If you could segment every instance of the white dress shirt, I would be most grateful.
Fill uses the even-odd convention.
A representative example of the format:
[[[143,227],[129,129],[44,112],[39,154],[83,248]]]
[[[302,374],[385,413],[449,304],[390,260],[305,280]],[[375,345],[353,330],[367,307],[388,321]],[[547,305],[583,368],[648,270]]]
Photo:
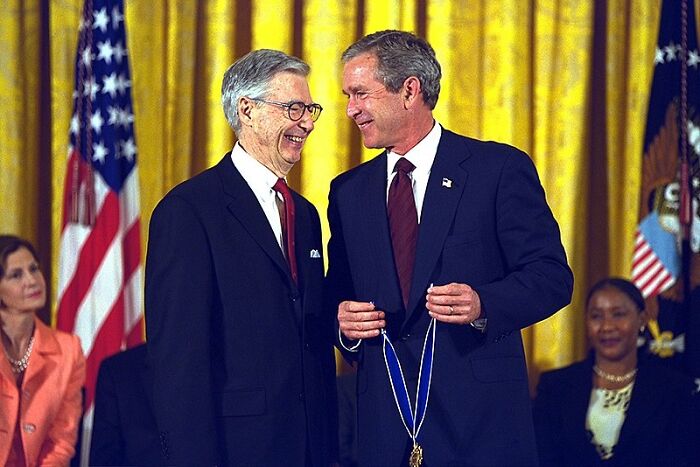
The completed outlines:
[[[432,129],[417,145],[412,148],[403,156],[389,151],[387,154],[387,203],[388,201],[388,191],[394,176],[395,176],[394,167],[400,157],[404,157],[416,167],[410,175],[412,182],[413,192],[419,224],[421,217],[422,207],[432,166],[435,158],[442,131],[440,125],[435,121]]]
[[[429,133],[403,156],[389,151],[387,153],[387,203],[389,189],[394,176],[395,176],[394,167],[400,157],[404,157],[412,163],[415,167],[410,176],[412,184],[414,198],[419,224],[421,218],[421,214],[431,168],[435,158],[442,131],[441,126],[434,120],[433,127]],[[362,341],[361,339],[347,343],[339,328],[338,332],[340,345],[346,350],[352,352],[357,352]]]
[[[260,205],[277,240],[278,244],[284,253],[286,248],[283,245],[282,229],[278,205],[277,198],[282,199],[280,195],[273,188],[279,177],[245,151],[239,143],[237,142],[231,152],[231,158],[233,163],[253,192]]]

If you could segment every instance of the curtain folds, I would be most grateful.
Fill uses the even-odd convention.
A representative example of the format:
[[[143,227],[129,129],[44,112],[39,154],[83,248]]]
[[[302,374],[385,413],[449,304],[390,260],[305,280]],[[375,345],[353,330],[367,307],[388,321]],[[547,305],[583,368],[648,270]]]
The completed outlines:
[[[345,113],[346,98],[342,93],[341,52],[360,35],[390,27],[410,30],[425,36],[434,47],[443,68],[442,92],[434,115],[447,128],[469,136],[512,144],[527,152],[535,161],[551,207],[561,226],[562,236],[576,279],[574,303],[561,312],[524,332],[529,365],[533,373],[580,359],[586,348],[582,313],[586,289],[603,275],[629,276],[641,173],[641,150],[659,17],[660,0],[620,0],[585,2],[577,0],[371,0],[229,0],[149,2],[126,0],[126,19],[141,184],[142,238],[147,239],[148,220],[157,202],[174,185],[217,162],[236,140],[221,111],[220,88],[224,72],[235,59],[253,48],[277,48],[299,56],[311,64],[310,86],[313,99],[325,108],[299,164],[290,175],[290,182],[316,205],[322,217],[324,240],[329,240],[325,214],[329,184],[335,175],[379,153],[362,147],[358,132]],[[82,0],[9,0],[0,19],[0,202],[3,232],[14,232],[38,242],[55,284],[62,211],[62,196],[72,104],[74,60]]]

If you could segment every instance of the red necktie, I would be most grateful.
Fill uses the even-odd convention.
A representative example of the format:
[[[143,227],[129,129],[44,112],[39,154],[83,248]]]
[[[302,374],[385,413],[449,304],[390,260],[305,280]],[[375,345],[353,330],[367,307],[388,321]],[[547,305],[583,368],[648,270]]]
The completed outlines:
[[[407,308],[408,303],[415,259],[418,225],[417,212],[413,195],[412,182],[409,175],[416,167],[402,156],[396,163],[394,169],[395,175],[390,185],[388,197],[388,215],[395,262],[400,283],[403,301]]]
[[[294,202],[290,191],[284,179],[279,178],[273,187],[275,191],[281,194],[284,202],[284,209],[280,209],[280,215],[283,239],[285,246],[285,251],[291,274],[295,284],[298,284],[297,277],[297,268],[295,252],[295,213]]]

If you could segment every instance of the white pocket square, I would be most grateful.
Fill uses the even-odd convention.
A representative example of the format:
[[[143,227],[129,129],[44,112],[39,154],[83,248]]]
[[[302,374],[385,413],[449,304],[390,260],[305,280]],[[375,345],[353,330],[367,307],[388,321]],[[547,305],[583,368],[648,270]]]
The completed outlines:
[[[316,249],[312,249],[311,251],[310,249],[310,258],[321,258],[321,256],[319,252],[320,251]]]

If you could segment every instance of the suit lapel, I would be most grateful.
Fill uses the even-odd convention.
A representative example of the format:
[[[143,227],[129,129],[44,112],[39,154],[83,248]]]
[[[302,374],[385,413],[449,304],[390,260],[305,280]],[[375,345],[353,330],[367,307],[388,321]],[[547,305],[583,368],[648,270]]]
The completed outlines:
[[[468,173],[460,164],[469,157],[465,147],[458,147],[458,142],[447,130],[443,130],[435,159],[432,166],[423,203],[416,250],[415,264],[408,309],[412,311],[407,317],[416,311],[418,304],[423,302],[426,291],[429,285],[430,277],[440,256],[445,239],[449,231],[467,181]]]
[[[313,273],[314,262],[319,262],[320,272],[319,277],[323,276],[322,257],[312,257],[311,252],[315,250],[321,256],[322,249],[322,245],[314,243],[313,222],[311,218],[310,212],[300,195],[293,191],[292,194],[295,204],[295,252],[297,261],[299,288],[304,291],[305,297],[310,287],[318,286],[318,283],[314,283],[314,271]],[[320,308],[303,306],[303,310],[307,310],[318,313],[322,311]],[[300,323],[302,316],[298,316]],[[303,303],[307,303],[305,299]]]
[[[627,443],[632,442],[637,439],[636,433],[645,428],[645,424],[651,419],[653,414],[658,410],[658,405],[662,403],[663,399],[658,397],[658,387],[655,387],[654,381],[658,381],[651,372],[653,368],[643,368],[644,363],[638,364],[643,369],[637,375],[634,385],[630,402],[620,434],[617,447],[624,450]]]
[[[33,384],[33,380],[45,372],[51,372],[58,362],[53,356],[60,354],[61,350],[55,338],[51,333],[48,327],[35,317],[34,348],[26,372],[23,387],[28,388]]]
[[[287,278],[288,283],[293,286],[293,281],[287,263],[266,217],[257,199],[247,183],[240,174],[230,159],[230,152],[222,160],[217,166],[216,169],[222,181],[224,193],[231,199],[227,205],[229,212],[240,221],[240,224],[259,245],[268,256],[278,267]]]
[[[357,237],[367,242],[370,257],[374,259],[375,266],[372,271],[375,276],[376,291],[369,297],[362,297],[363,300],[373,300],[379,308],[391,313],[401,312],[403,308],[399,282],[394,261],[387,211],[386,199],[387,195],[387,179],[386,175],[387,153],[385,151],[370,162],[372,166],[367,172],[366,183],[359,183],[355,186],[357,191],[355,197],[358,201],[358,211],[360,218],[356,220],[357,228],[363,230],[362,234]]]

